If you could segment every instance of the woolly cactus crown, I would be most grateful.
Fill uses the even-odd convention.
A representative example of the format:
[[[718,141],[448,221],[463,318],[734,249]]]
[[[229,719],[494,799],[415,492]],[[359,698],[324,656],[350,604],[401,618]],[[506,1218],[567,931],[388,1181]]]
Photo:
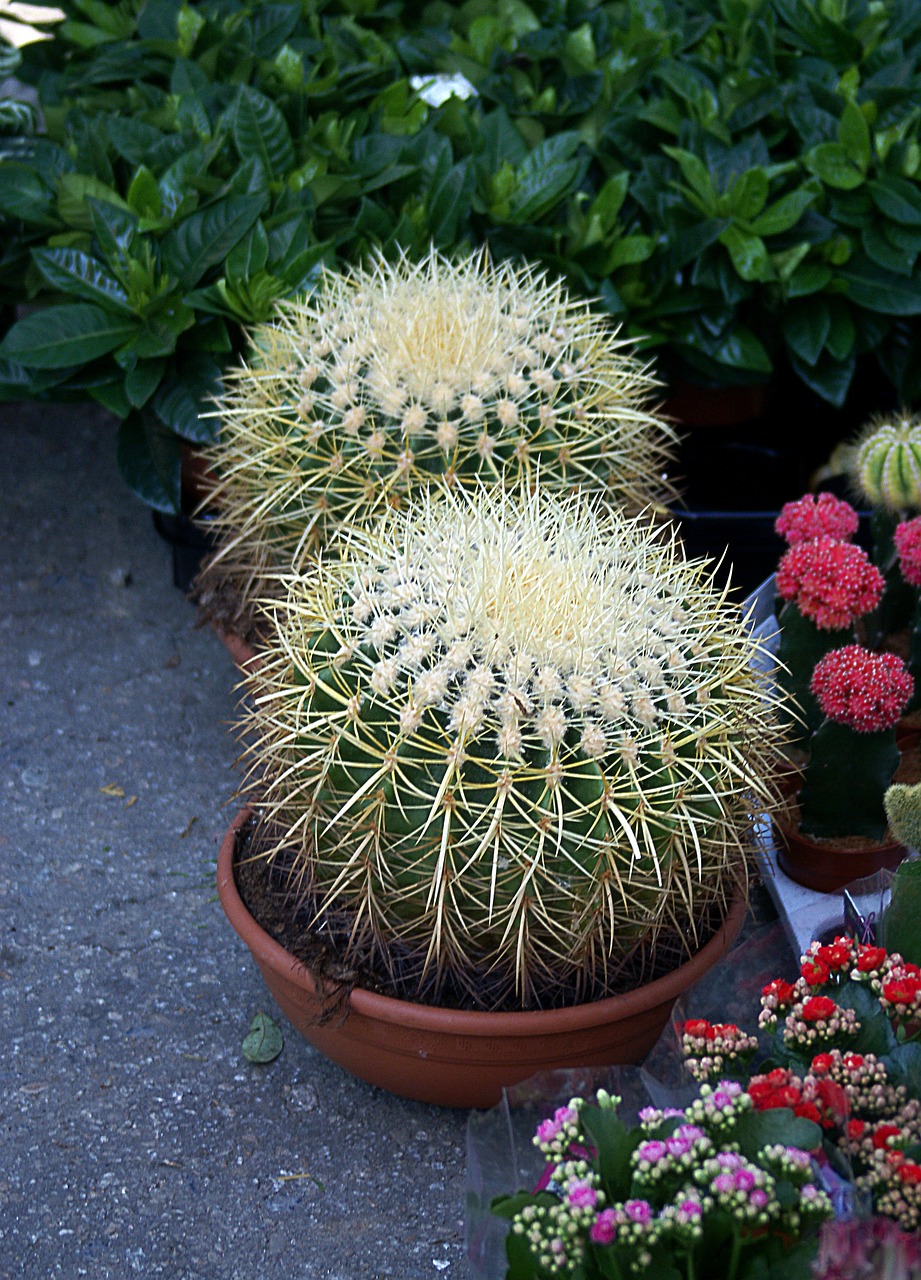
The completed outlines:
[[[592,312],[587,302],[569,298],[562,284],[528,268],[491,264],[483,251],[454,264],[433,251],[422,263],[377,261],[344,274],[326,273],[316,295],[282,304],[276,320],[255,330],[251,362],[231,373],[221,410],[221,439],[211,458],[220,480],[216,495],[223,546],[218,558],[228,566],[289,568],[299,551],[316,551],[341,524],[365,519],[435,480],[467,487],[479,479],[511,485],[541,469],[542,483],[559,489],[588,485],[618,505],[640,509],[671,494],[663,475],[676,439],[672,429],[643,408],[657,385],[606,319]]]
[[[701,570],[647,526],[537,489],[525,499],[495,490],[431,500],[389,517],[374,534],[354,533],[339,558],[290,583],[275,642],[256,676],[241,728],[251,739],[253,793],[279,843],[297,849],[298,870],[322,920],[328,910],[351,914],[351,953],[416,954],[426,999],[467,988],[484,1001],[553,1002],[611,982],[639,950],[646,957],[667,934],[678,960],[696,948],[709,913],[722,911],[743,867],[753,795],[766,798],[778,733],[750,663],[756,644]]]
[[[871,422],[850,450],[849,469],[851,480],[858,494],[872,505],[890,511],[921,510],[921,418],[903,412],[890,418],[882,418]]]

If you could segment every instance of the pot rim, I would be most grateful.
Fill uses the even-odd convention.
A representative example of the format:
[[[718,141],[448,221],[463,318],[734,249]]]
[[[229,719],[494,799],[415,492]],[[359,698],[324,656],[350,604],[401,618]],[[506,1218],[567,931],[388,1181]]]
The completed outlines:
[[[732,947],[747,912],[747,896],[739,889],[733,898],[727,917],[703,947],[675,970],[632,991],[573,1006],[550,1010],[494,1012],[452,1009],[420,1004],[354,987],[347,1001],[354,1012],[377,1020],[392,1021],[397,1010],[402,1024],[433,1032],[444,1031],[475,1037],[533,1036],[543,1030],[550,1034],[600,1025],[675,999]],[[223,838],[218,856],[217,883],[219,898],[230,923],[257,959],[316,997],[316,989],[309,969],[272,938],[249,913],[236,887],[233,871],[236,834],[252,813],[249,806],[239,811]]]

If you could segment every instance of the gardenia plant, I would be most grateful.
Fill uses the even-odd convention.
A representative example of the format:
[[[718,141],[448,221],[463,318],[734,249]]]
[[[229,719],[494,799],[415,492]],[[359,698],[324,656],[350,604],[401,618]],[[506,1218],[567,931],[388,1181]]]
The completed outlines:
[[[661,502],[671,492],[664,475],[675,439],[671,427],[645,409],[656,385],[646,369],[632,357],[611,322],[568,294],[561,283],[527,267],[493,266],[483,251],[454,264],[433,250],[421,263],[382,260],[339,274],[327,272],[316,294],[281,305],[277,320],[255,329],[251,359],[232,373],[220,407],[222,434],[210,460],[219,478],[213,497],[222,544],[215,563],[248,595],[255,575],[265,568],[288,568],[304,553],[316,553],[340,527],[370,518],[435,482],[464,487],[483,481],[507,486],[524,481],[563,491],[586,486],[612,503],[636,510]]]
[[[549,1164],[536,1190],[496,1199],[492,1210],[513,1222],[507,1241],[507,1280],[607,1280],[642,1275],[690,1280],[742,1280],[746,1277],[809,1277],[816,1228],[833,1211],[827,1194],[816,1184],[809,1151],[820,1143],[821,1130],[811,1121],[796,1117],[789,1108],[759,1113],[739,1083],[725,1079],[713,1087],[702,1085],[699,1098],[684,1110],[644,1108],[638,1127],[628,1127],[616,1113],[620,1100],[599,1089],[595,1103],[576,1097],[537,1127],[534,1142]]]
[[[432,1002],[456,999],[480,1005],[550,1006],[609,991],[623,974],[682,960],[708,936],[744,877],[753,807],[770,803],[780,733],[751,661],[759,647],[704,571],[654,526],[539,487],[532,491],[460,490],[389,515],[375,532],[355,529],[337,556],[290,580],[240,725],[250,744],[252,794],[273,852],[283,852],[325,938],[346,921],[340,949],[348,960],[411,973],[408,989]]]
[[[874,1211],[894,1220],[911,1233],[921,1229],[921,1031],[921,968],[883,947],[837,936],[831,944],[813,943],[803,957],[797,981],[775,979],[763,987],[759,1028],[770,1037],[758,1074],[751,1075],[752,1040],[736,1027],[719,1027],[700,1019],[685,1025],[682,1046],[692,1076],[704,1081],[720,1076],[747,1082],[747,1091],[759,1113],[786,1108],[821,1125],[827,1154],[871,1200]]]

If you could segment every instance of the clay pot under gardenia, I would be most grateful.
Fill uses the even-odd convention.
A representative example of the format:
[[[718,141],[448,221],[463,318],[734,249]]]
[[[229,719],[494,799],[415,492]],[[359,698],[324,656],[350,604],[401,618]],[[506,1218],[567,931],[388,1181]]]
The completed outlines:
[[[358,988],[351,989],[343,1005],[341,991],[320,991],[309,969],[284,949],[253,918],[239,894],[233,873],[237,836],[250,814],[246,809],[239,814],[225,836],[219,854],[217,880],[220,900],[231,924],[249,948],[273,997],[294,1027],[320,1052],[360,1079],[407,1098],[446,1106],[488,1108],[500,1102],[502,1090],[545,1070],[640,1062],[654,1045],[668,1021],[676,998],[728,953],[744,921],[747,903],[740,890],[723,924],[698,953],[672,972],[631,992],[577,1006],[533,1012],[490,1012],[454,1010],[405,1001]]]

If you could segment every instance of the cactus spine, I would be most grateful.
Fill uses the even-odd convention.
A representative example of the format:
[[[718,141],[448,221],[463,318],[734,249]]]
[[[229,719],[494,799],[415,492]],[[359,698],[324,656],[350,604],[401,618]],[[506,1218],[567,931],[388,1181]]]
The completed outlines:
[[[668,934],[684,953],[695,950],[707,912],[722,909],[744,870],[753,804],[769,801],[779,733],[750,659],[758,646],[703,572],[649,525],[538,489],[519,497],[495,489],[428,499],[406,512],[392,512],[373,534],[355,530],[338,556],[304,577],[293,576],[239,728],[250,744],[252,794],[280,848],[297,849],[296,873],[315,905],[318,923],[343,910],[351,918],[350,956],[417,954],[427,1001],[453,990],[475,1000],[535,1006],[610,987],[628,960],[650,955]]]
[[[216,498],[221,539],[217,562],[245,594],[266,568],[289,568],[299,555],[323,547],[340,525],[372,517],[433,482],[467,487],[480,481],[513,486],[523,479],[561,489],[588,486],[613,503],[638,510],[672,495],[664,476],[676,438],[671,428],[644,408],[657,385],[607,321],[539,272],[506,264],[493,266],[482,251],[454,265],[433,251],[422,263],[376,261],[369,268],[326,274],[316,295],[282,304],[275,322],[256,328],[250,362],[231,372],[220,408],[221,438],[210,459],[219,479]]]

